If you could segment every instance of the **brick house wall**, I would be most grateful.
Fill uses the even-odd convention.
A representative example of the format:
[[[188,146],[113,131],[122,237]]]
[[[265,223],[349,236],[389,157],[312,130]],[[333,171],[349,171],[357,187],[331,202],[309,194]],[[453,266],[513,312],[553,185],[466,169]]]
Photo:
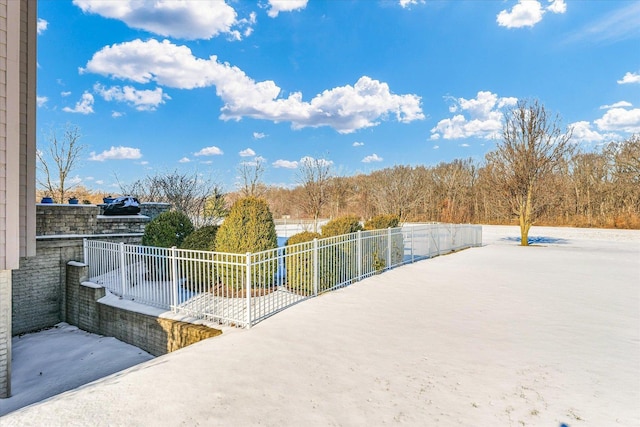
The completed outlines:
[[[0,399],[11,396],[11,319],[12,293],[11,270],[18,268],[20,257],[35,255],[35,207],[32,201],[35,200],[35,182],[36,144],[35,140],[36,84],[37,2],[33,0],[0,0]]]

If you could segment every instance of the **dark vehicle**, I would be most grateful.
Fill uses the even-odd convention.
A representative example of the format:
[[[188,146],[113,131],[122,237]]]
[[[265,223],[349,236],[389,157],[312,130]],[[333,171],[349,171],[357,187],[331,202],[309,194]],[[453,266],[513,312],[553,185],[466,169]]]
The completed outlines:
[[[111,203],[108,203],[104,210],[104,215],[137,215],[140,211],[139,201],[135,197],[129,196],[115,198]]]

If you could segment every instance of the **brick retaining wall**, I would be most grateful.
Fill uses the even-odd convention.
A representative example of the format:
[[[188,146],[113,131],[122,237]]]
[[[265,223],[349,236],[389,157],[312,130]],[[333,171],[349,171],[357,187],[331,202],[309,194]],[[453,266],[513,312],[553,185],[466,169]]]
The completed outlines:
[[[30,332],[54,325],[65,319],[67,308],[65,292],[65,287],[67,270],[65,265],[70,261],[76,261],[83,262],[83,236],[42,236],[37,238],[36,245],[36,257],[20,258],[20,269],[12,271],[12,297],[13,301],[12,314],[12,335]],[[92,238],[135,244],[139,244],[143,234],[121,234],[123,235],[88,236]]]
[[[114,304],[109,303],[116,297],[106,297],[105,287],[86,281],[88,267],[82,263],[70,262],[67,266],[67,280],[66,284],[67,306],[67,322],[89,332],[107,336],[111,336],[140,348],[155,356],[166,354],[207,338],[213,337],[221,334],[220,330],[200,324],[195,324],[161,317],[162,310],[146,307],[142,307],[145,313],[124,308],[121,302]],[[141,307],[136,303],[126,300],[126,304],[132,307]]]

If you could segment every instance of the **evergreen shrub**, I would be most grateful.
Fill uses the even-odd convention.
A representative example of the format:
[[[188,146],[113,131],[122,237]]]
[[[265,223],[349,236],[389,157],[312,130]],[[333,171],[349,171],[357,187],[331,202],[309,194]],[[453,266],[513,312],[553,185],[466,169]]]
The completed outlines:
[[[215,250],[215,241],[219,226],[215,225],[208,225],[195,230],[184,239],[180,247],[182,249],[213,251]]]
[[[201,262],[191,262],[186,260],[182,261],[181,270],[187,281],[186,286],[193,290],[208,290],[212,285],[216,284],[214,263],[202,262],[213,259],[213,254],[194,253],[190,256]],[[190,250],[206,251],[211,252],[215,250],[215,239],[219,226],[215,225],[207,225],[196,230],[185,238],[180,248]]]
[[[330,289],[339,284],[345,284],[357,275],[357,244],[351,234],[362,230],[359,217],[352,215],[347,215],[333,219],[322,227],[322,238],[332,237],[336,238],[329,240],[333,243],[343,242],[340,246],[323,247],[320,251],[320,290],[325,290]]]
[[[253,253],[277,248],[277,236],[272,215],[266,200],[254,197],[246,197],[236,201],[231,208],[228,215],[218,230],[215,241],[216,251],[221,252],[237,254]],[[252,287],[271,285],[277,269],[277,261],[273,260],[254,265],[252,273]],[[245,274],[239,274],[237,266],[220,267],[221,280],[226,286],[238,289],[243,288],[245,284]]]
[[[360,219],[354,215],[347,215],[340,217],[336,218],[328,222],[322,228],[322,238],[337,236],[356,232],[362,230],[362,227],[360,223]]]
[[[185,238],[194,231],[193,224],[187,215],[178,211],[168,211],[160,214],[147,224],[142,240],[142,245],[146,246],[150,246],[168,248],[175,246],[179,248]]]
[[[385,269],[387,265],[389,239],[386,233],[381,232],[373,238],[367,239],[363,247],[363,258],[365,263],[370,262],[375,271],[379,273]],[[390,228],[397,228],[399,225],[399,218],[394,215],[379,214],[373,217],[365,223],[364,229],[368,231],[379,230],[384,230]],[[397,265],[402,263],[404,254],[404,243],[402,234],[394,232],[391,238],[391,265]]]
[[[303,245],[301,244],[311,242],[317,238],[322,238],[319,233],[305,231],[292,236],[287,240],[286,259],[286,282],[289,289],[293,292],[303,295],[309,295],[313,294],[313,253],[311,244]]]
[[[192,222],[186,214],[178,211],[168,211],[160,214],[146,225],[144,234],[142,238],[142,245],[154,247],[169,248],[174,246],[180,247],[186,237],[193,232],[194,228]],[[146,260],[148,276],[154,280],[162,280],[170,277],[170,264],[169,259],[162,257],[154,257],[150,254]]]
[[[364,230],[373,230],[391,228],[395,228],[399,226],[399,219],[396,215],[388,214],[380,214],[373,217],[366,221],[364,226]]]

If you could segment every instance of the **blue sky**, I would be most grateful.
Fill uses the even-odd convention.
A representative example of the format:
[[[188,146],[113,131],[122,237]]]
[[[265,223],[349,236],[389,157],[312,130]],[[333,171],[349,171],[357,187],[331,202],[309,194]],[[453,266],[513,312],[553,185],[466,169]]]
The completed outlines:
[[[506,0],[502,1],[452,0],[308,0],[146,1],[38,0],[38,86],[37,138],[40,149],[46,146],[46,133],[69,122],[80,127],[86,149],[71,179],[90,188],[117,193],[116,179],[127,183],[151,174],[173,171],[196,171],[221,183],[227,192],[236,189],[240,164],[259,160],[266,168],[263,180],[268,184],[291,186],[297,182],[297,167],[309,157],[330,161],[338,175],[351,175],[397,165],[433,165],[459,158],[483,159],[499,138],[501,113],[520,99],[537,99],[574,129],[574,141],[587,149],[640,132],[640,1]]]

